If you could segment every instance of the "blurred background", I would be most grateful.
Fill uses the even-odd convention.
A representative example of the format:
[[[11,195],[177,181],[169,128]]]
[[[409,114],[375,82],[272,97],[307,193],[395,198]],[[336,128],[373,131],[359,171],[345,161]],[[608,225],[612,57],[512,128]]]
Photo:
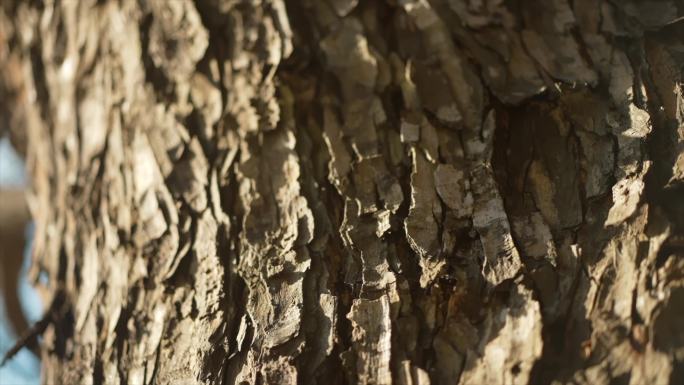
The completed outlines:
[[[27,280],[26,273],[30,264],[30,250],[31,228],[28,218],[23,196],[27,181],[22,160],[13,149],[8,139],[0,137],[0,357],[4,357],[5,353],[14,345],[20,333],[41,318],[42,306],[39,296]],[[0,385],[36,385],[40,383],[40,363],[38,357],[28,349],[24,348],[0,369]]]

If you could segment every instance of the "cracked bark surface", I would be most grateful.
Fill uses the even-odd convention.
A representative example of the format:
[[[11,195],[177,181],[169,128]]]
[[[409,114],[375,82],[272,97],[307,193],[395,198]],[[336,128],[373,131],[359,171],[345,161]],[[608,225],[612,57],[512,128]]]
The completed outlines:
[[[27,159],[31,179],[30,210],[36,223],[33,274],[48,276],[47,288],[58,305],[42,340],[44,383],[209,384],[309,383],[332,384],[666,384],[684,380],[684,88],[684,2],[677,0],[643,1],[359,0],[222,0],[3,1],[0,10],[0,107],[13,134],[27,137]]]

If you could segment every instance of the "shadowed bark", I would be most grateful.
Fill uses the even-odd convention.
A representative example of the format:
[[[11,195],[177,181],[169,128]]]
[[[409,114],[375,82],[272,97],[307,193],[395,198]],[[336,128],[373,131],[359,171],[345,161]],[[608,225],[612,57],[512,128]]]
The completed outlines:
[[[31,185],[30,207],[36,224],[33,277],[43,272],[60,305],[43,337],[42,355],[44,383],[224,384],[613,384],[676,383],[684,379],[684,103],[681,96],[684,59],[684,2],[673,0],[650,1],[300,0],[232,1],[228,0],[4,1],[0,9],[0,89],[11,132],[25,133]]]

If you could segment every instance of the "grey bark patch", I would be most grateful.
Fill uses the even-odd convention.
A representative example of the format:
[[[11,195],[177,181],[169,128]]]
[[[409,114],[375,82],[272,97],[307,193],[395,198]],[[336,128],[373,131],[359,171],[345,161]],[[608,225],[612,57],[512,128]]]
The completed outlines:
[[[522,266],[519,254],[512,238],[510,226],[503,204],[490,169],[486,166],[478,166],[471,173],[471,186],[473,186],[474,205],[473,210],[473,225],[479,234],[484,250],[483,272],[488,282],[496,286],[503,281],[514,277]]]
[[[352,322],[352,341],[356,359],[357,378],[360,384],[392,384],[392,378],[390,364],[391,340],[391,326],[389,314],[389,300],[385,295],[376,300],[355,299],[347,318]]]
[[[432,165],[427,161],[421,153],[414,149],[412,151],[413,167],[411,178],[411,204],[408,216],[405,221],[405,229],[407,238],[414,252],[418,255],[422,271],[421,280],[421,286],[425,286],[431,281],[435,279],[444,263],[441,259],[438,237],[439,227],[436,217],[441,219],[441,203],[436,199],[437,195],[434,186]]]

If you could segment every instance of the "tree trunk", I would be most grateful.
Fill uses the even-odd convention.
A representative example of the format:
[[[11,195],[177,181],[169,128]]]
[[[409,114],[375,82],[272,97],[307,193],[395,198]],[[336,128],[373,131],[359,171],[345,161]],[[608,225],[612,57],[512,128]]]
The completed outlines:
[[[2,0],[0,18],[0,94],[10,130],[28,138],[27,157],[32,184],[29,205],[36,224],[33,277],[44,277],[51,296],[42,346],[43,377],[45,384],[570,384],[663,384],[684,382],[684,71],[684,1],[529,0],[525,1],[425,0],[196,0]]]

